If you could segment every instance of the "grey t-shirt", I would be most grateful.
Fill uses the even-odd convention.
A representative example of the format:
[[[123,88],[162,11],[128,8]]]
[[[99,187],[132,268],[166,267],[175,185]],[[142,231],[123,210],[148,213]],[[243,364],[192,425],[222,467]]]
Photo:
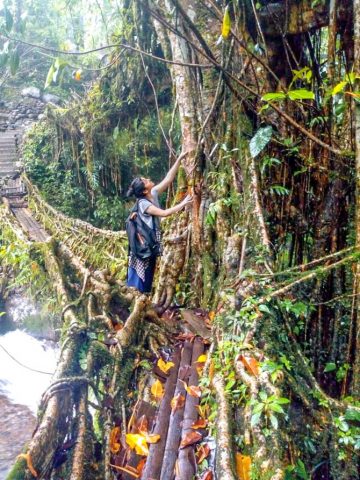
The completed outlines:
[[[142,220],[151,228],[160,229],[160,218],[147,213],[146,212],[149,206],[153,205],[160,208],[158,193],[154,187],[151,191],[151,194],[153,198],[153,202],[152,202],[145,198],[141,198],[138,202],[139,209],[138,212]]]

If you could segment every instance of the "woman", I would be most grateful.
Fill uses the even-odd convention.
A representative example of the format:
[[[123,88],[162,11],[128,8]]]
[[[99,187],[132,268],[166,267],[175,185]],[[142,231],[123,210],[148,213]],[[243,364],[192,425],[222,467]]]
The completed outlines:
[[[142,177],[135,178],[132,182],[126,196],[135,196],[138,200],[138,215],[148,226],[156,231],[157,238],[160,240],[160,218],[169,216],[179,211],[192,202],[192,198],[189,194],[182,202],[175,206],[167,209],[162,209],[159,204],[159,200],[158,195],[167,189],[174,179],[182,159],[184,155],[180,155],[163,180],[156,186],[150,179]],[[151,292],[152,285],[156,264],[156,257],[151,257],[145,260],[138,259],[131,251],[129,257],[127,280],[127,286],[134,287],[142,293],[147,293]]]

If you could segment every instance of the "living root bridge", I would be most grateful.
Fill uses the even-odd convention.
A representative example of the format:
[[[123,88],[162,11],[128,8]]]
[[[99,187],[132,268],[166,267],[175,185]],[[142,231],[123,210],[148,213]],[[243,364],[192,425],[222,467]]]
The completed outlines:
[[[46,243],[36,243],[37,250],[43,259],[46,272],[54,288],[59,304],[62,308],[63,334],[60,357],[51,384],[43,395],[37,427],[30,442],[25,456],[20,456],[8,476],[8,480],[33,478],[34,471],[39,479],[54,479],[71,472],[68,477],[72,480],[104,478],[111,478],[109,462],[103,462],[100,472],[94,465],[94,450],[99,439],[95,438],[92,415],[89,410],[91,404],[101,415],[105,423],[101,432],[105,458],[109,458],[109,438],[116,412],[122,412],[123,397],[135,365],[136,353],[155,335],[158,341],[168,342],[166,335],[171,328],[164,326],[150,306],[147,296],[141,296],[135,299],[120,282],[109,276],[108,272],[89,270],[69,247],[50,238]],[[11,213],[2,209],[0,219],[21,236],[27,244],[31,244]],[[120,319],[112,304],[128,312],[126,318]],[[131,313],[128,308],[133,300],[133,307]]]

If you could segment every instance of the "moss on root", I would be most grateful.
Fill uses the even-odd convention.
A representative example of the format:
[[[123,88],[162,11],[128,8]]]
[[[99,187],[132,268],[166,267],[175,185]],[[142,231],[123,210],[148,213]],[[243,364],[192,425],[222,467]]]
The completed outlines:
[[[24,480],[27,468],[27,464],[25,459],[23,458],[18,458],[13,467],[6,478],[6,480]]]

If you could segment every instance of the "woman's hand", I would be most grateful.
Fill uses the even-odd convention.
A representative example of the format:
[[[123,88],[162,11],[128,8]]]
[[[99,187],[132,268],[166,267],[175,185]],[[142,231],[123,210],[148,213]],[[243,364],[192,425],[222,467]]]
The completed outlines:
[[[191,194],[190,196],[189,193],[182,201],[180,204],[181,205],[184,207],[191,204],[193,202],[193,198]]]

